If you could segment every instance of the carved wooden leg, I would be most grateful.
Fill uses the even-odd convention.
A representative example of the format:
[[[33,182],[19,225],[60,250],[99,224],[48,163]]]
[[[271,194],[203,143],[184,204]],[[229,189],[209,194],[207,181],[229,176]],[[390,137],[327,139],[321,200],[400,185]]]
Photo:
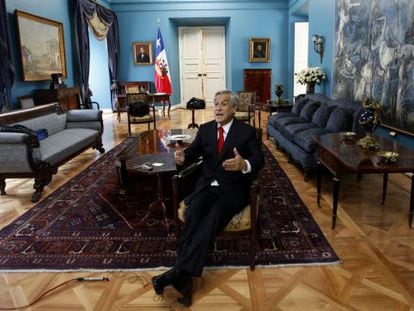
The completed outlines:
[[[98,136],[96,139],[95,146],[93,147],[101,153],[101,154],[105,152],[105,148],[104,150],[101,136]]]
[[[39,201],[41,195],[44,188],[47,184],[47,182],[42,178],[35,178],[35,180],[34,187],[35,191],[32,196],[31,201],[35,203]]]
[[[6,185],[5,180],[6,179],[2,178],[0,180],[0,195],[6,195],[5,189]]]

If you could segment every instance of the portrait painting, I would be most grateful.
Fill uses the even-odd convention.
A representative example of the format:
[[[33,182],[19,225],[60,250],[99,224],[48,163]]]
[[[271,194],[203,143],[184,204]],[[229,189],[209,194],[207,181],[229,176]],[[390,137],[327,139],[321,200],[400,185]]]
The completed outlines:
[[[134,42],[133,45],[133,50],[134,64],[137,65],[149,65],[153,64],[152,46],[152,42]]]
[[[270,38],[250,38],[249,43],[249,62],[269,62],[270,60]]]
[[[17,10],[15,10],[15,14],[17,29],[19,40],[19,45],[23,79],[25,81],[34,81],[51,80],[51,74],[61,74],[65,79],[67,74],[66,69],[65,50],[64,43],[63,24],[59,22],[44,18]]]
[[[391,1],[387,0],[373,0],[359,1],[337,0],[336,4],[338,13],[336,17],[335,28],[333,64],[333,86],[332,93],[334,98],[348,98],[363,101],[368,98],[381,103],[381,124],[392,129],[396,129],[409,134],[414,134],[414,2],[410,0]]]

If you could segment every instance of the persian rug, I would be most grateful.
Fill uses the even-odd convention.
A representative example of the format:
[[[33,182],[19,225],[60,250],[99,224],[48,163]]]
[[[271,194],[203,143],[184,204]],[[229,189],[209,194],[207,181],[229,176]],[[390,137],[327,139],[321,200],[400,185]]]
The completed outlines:
[[[119,186],[115,163],[117,154],[130,143],[132,138],[128,138],[104,155],[13,222],[0,231],[0,271],[50,271],[148,269],[172,266],[175,261],[177,241],[173,230],[167,231],[165,222],[159,217],[153,217],[143,224],[139,223],[147,211],[148,205],[156,199],[154,180],[138,177],[132,182],[129,191],[123,195],[119,194]],[[295,190],[290,181],[268,149],[264,147],[266,162],[260,178],[261,211],[260,216],[260,231],[258,238],[257,266],[269,266],[299,264],[330,264],[339,262],[339,259]],[[209,255],[207,266],[226,267],[248,267],[248,237],[232,238],[222,234],[217,240]]]

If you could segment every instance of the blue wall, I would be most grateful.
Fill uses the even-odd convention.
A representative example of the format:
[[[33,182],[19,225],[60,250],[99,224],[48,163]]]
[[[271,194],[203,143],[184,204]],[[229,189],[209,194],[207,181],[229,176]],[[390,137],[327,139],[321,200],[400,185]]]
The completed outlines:
[[[68,3],[73,3],[69,0],[36,0],[6,0],[6,7],[8,14],[9,27],[12,47],[13,61],[16,71],[16,76],[12,92],[14,103],[17,107],[16,100],[17,96],[32,94],[33,89],[42,89],[49,88],[50,81],[28,82],[23,81],[20,55],[18,49],[18,35],[16,30],[16,26],[14,14],[15,9],[39,16],[63,23],[64,27],[65,53],[66,57],[67,77],[65,82],[69,87],[74,85],[73,61],[72,36],[72,28],[70,25],[70,20]]]
[[[121,51],[120,64],[120,80],[154,80],[154,66],[137,66],[133,64],[133,57],[132,44],[136,41],[152,41],[155,54],[155,42],[157,34],[157,20],[159,19],[165,47],[171,71],[170,70],[173,86],[172,104],[180,102],[178,34],[178,27],[192,25],[220,25],[226,27],[226,49],[227,87],[235,91],[243,89],[243,68],[272,68],[272,86],[277,82],[287,85],[288,81],[288,66],[287,61],[288,34],[285,29],[288,22],[288,9],[287,4],[267,1],[257,2],[240,2],[204,1],[198,4],[177,2],[172,5],[166,1],[156,5],[143,3],[127,4],[118,4],[114,1],[110,7],[117,13],[119,23]],[[248,63],[249,37],[267,37],[271,39],[271,59],[269,63]]]

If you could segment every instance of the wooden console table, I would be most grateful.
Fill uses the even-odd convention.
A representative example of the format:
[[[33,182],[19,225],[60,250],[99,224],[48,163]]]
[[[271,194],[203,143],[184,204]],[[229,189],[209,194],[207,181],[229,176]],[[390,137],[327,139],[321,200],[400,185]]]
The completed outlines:
[[[313,138],[316,144],[318,163],[317,198],[318,205],[320,206],[321,189],[322,179],[322,166],[326,167],[333,176],[333,204],[332,229],[335,228],[336,222],[340,183],[342,175],[351,174],[361,175],[362,174],[383,174],[383,187],[382,200],[381,205],[385,202],[387,188],[388,174],[393,173],[414,173],[414,152],[395,142],[381,137],[375,137],[380,145],[380,150],[397,152],[399,155],[395,161],[386,161],[377,155],[378,150],[374,151],[367,150],[360,147],[356,144],[358,138],[354,139],[345,138],[337,133],[332,133]],[[409,226],[411,229],[414,209],[414,199],[413,195],[414,189],[414,175],[411,178],[411,188],[409,210]]]
[[[165,108],[168,101],[167,115],[168,113],[168,119],[170,119],[170,112],[171,108],[170,95],[166,93],[149,93],[148,95],[148,99],[150,103],[152,103],[161,102],[163,106],[163,116],[165,116]],[[123,104],[125,107],[126,99],[126,94],[118,94],[117,97],[117,101],[116,110],[118,115],[117,116],[118,121],[120,121],[120,113],[122,110]]]
[[[80,87],[67,87],[69,88],[51,89],[35,89],[33,92],[33,97],[35,105],[41,105],[50,103],[55,102],[59,102],[62,109],[82,109],[82,103],[80,95]]]

